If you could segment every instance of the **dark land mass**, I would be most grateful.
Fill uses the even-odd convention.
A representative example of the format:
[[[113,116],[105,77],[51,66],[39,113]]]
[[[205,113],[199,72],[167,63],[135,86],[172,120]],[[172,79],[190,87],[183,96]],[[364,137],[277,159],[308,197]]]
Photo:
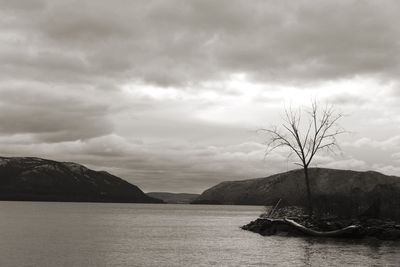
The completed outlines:
[[[313,196],[313,202],[315,214],[320,217],[338,216],[344,218],[356,217],[363,215],[364,217],[396,220],[400,220],[400,177],[387,176],[377,172],[370,171],[364,172],[318,168],[311,168],[309,172],[310,176],[310,185]],[[264,178],[236,181],[223,182],[205,191],[192,203],[197,204],[226,204],[249,205],[262,205],[273,206],[281,199],[279,207],[292,206],[306,206],[306,192],[303,171],[300,169],[274,175]]]
[[[0,200],[39,201],[92,202],[110,202],[133,203],[163,203],[163,201],[148,196],[136,186],[116,176],[104,171],[95,171],[78,164],[70,162],[59,162],[45,159],[29,157],[0,157]]]
[[[188,204],[190,203],[200,196],[200,194],[180,193],[159,192],[158,192],[148,192],[147,195],[154,198],[160,199],[169,204]]]
[[[383,220],[370,218],[356,219],[330,218],[323,219],[319,218],[296,217],[291,219],[283,218],[278,219],[268,218],[259,218],[241,227],[244,230],[246,230],[260,234],[264,236],[276,235],[285,236],[310,236],[328,238],[349,238],[353,239],[370,238],[374,238],[382,240],[400,240],[400,224],[390,220]],[[300,223],[300,227],[296,225]]]
[[[329,238],[349,238],[353,239],[372,238],[383,240],[400,240],[400,222],[389,219],[371,218],[368,213],[346,218],[338,216],[316,216],[308,217],[306,208],[297,206],[289,206],[276,209],[271,207],[257,219],[241,227],[242,229],[257,233],[266,236],[274,235],[287,236],[307,236]]]

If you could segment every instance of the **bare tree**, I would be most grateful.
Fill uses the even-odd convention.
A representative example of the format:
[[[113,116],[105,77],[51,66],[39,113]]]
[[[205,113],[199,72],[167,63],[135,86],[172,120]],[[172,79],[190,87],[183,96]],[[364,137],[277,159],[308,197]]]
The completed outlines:
[[[291,109],[285,109],[285,116],[280,127],[276,126],[266,129],[259,129],[268,134],[267,149],[267,154],[280,147],[288,148],[289,152],[288,157],[295,154],[300,161],[295,163],[303,168],[307,193],[307,205],[309,216],[313,216],[313,207],[308,170],[311,163],[317,153],[322,150],[326,150],[334,152],[334,149],[339,149],[336,137],[345,132],[336,122],[343,116],[335,112],[332,106],[327,106],[319,111],[318,105],[315,101],[312,104],[311,109],[305,112],[300,107],[296,112]],[[302,117],[303,113],[307,115],[307,122],[303,124]]]

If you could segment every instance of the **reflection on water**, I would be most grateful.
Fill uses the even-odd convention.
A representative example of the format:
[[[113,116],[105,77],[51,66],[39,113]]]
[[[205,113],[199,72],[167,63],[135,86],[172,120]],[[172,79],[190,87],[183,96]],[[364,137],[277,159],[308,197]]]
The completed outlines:
[[[264,237],[238,228],[240,226],[256,218],[264,208],[260,207],[242,206],[172,205],[142,204],[67,203],[23,202],[0,202],[0,266],[398,266],[400,244],[392,242],[350,240],[303,238],[290,238],[282,236]]]
[[[304,255],[303,263],[307,266],[316,266],[327,265],[330,263],[335,266],[399,266],[398,260],[400,260],[400,243],[391,241],[390,242],[380,241],[375,239],[361,240],[335,239],[306,238],[303,245]]]

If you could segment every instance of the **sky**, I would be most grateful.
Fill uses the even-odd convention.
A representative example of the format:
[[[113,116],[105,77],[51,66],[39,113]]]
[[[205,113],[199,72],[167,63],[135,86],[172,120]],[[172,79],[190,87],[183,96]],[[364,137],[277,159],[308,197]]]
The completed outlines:
[[[400,25],[399,21],[400,5],[398,1],[339,0],[335,1],[202,0],[106,1],[41,0],[19,1],[0,0],[0,156],[32,156],[79,163],[96,170],[105,170],[139,186],[142,190],[198,193],[222,181],[262,177],[296,168],[295,159],[280,150],[265,156],[265,137],[257,129],[281,124],[284,107],[307,107],[315,99],[320,106],[332,105],[337,112],[345,115],[339,123],[348,132],[338,139],[341,149],[334,154],[322,152],[315,159],[312,166],[358,170],[374,170],[390,175],[400,175]]]

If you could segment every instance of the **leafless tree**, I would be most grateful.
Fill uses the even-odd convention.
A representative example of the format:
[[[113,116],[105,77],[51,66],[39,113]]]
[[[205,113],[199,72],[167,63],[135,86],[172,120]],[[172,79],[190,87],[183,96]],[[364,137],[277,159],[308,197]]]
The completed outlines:
[[[307,205],[309,216],[313,216],[313,205],[309,177],[309,167],[316,154],[320,151],[325,150],[332,152],[339,147],[337,143],[337,136],[345,132],[337,123],[342,116],[341,114],[335,112],[332,106],[326,106],[320,110],[317,103],[314,100],[310,110],[299,109],[295,111],[292,109],[285,109],[285,115],[282,123],[280,127],[276,126],[269,128],[260,130],[268,134],[267,149],[267,154],[276,149],[282,147],[286,147],[289,151],[288,158],[292,155],[296,155],[300,161],[295,163],[303,168],[307,193]],[[303,123],[302,117],[305,114],[307,118],[306,123]]]

